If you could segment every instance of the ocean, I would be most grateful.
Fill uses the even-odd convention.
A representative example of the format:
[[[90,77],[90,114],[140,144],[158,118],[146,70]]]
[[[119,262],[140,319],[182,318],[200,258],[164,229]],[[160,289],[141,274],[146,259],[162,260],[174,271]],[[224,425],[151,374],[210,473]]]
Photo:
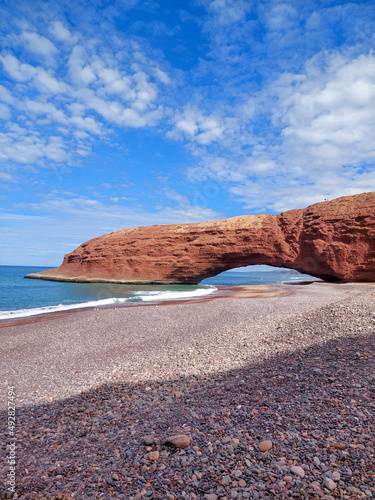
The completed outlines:
[[[200,298],[208,295],[216,291],[218,286],[252,285],[294,282],[298,281],[311,280],[311,276],[301,274],[293,272],[276,270],[272,271],[238,272],[228,271],[217,276],[203,280],[199,285],[131,285],[84,283],[67,283],[28,279],[23,279],[26,274],[38,272],[49,268],[41,267],[11,266],[0,266],[0,319],[20,318],[49,313],[90,307],[135,305],[143,303],[156,303],[160,301]]]

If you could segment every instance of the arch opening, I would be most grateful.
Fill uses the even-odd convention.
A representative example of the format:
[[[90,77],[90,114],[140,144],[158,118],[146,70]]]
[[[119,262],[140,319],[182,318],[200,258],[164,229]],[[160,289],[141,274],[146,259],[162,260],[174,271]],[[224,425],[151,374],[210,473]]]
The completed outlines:
[[[250,265],[248,266],[239,267],[224,271],[214,276],[205,279],[200,282],[200,285],[225,285],[229,286],[250,285],[275,284],[296,284],[305,282],[322,281],[318,278],[292,269],[265,265]]]

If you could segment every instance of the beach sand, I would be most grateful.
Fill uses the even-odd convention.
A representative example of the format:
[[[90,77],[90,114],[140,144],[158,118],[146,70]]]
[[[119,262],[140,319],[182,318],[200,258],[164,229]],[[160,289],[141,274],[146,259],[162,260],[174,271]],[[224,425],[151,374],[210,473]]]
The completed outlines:
[[[375,495],[374,364],[375,286],[371,284],[333,284],[316,282],[307,284],[233,288],[210,299],[187,302],[90,310],[13,322],[3,322],[0,327],[3,389],[2,410],[6,403],[6,386],[14,386],[16,395],[17,471],[16,498],[119,498],[128,499],[155,498],[208,498],[325,498],[370,498]],[[193,444],[184,450],[171,450],[162,444],[168,435],[182,433],[190,435]],[[272,440],[272,450],[262,454],[257,448],[263,439]],[[3,446],[2,478],[7,476],[6,450]],[[154,435],[155,444],[145,447],[143,436]],[[147,454],[152,451],[159,451],[159,459]]]

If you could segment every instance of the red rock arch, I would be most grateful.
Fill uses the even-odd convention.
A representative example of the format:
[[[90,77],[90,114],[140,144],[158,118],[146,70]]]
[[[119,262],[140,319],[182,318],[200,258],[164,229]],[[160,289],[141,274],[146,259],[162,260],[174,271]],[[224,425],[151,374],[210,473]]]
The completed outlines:
[[[316,204],[303,209],[292,210],[278,215],[246,215],[218,221],[189,224],[148,226],[120,230],[88,241],[66,256],[61,266],[55,269],[29,275],[26,277],[51,280],[84,282],[157,283],[198,283],[202,280],[233,268],[257,264],[288,268],[330,281],[342,281],[375,282],[375,193],[371,192]]]

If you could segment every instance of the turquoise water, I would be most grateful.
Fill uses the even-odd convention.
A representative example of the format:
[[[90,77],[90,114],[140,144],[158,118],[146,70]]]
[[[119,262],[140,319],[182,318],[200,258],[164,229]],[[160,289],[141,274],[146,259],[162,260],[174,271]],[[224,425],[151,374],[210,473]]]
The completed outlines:
[[[238,272],[228,271],[214,277],[203,280],[200,284],[208,284],[222,286],[258,285],[269,284],[278,284],[302,281],[310,281],[316,279],[311,277],[311,276],[292,271],[282,270],[277,269],[277,270],[263,272],[259,271],[254,272],[250,271],[242,272]]]
[[[251,285],[289,282],[299,280],[312,279],[309,276],[277,270],[268,272],[234,272],[229,271],[203,281],[198,285],[135,285],[70,283],[52,282],[43,280],[23,279],[26,274],[37,272],[47,269],[43,267],[0,266],[0,319],[23,317],[50,312],[86,307],[126,305],[164,300],[177,300],[202,297],[211,294],[216,290],[216,286]]]

